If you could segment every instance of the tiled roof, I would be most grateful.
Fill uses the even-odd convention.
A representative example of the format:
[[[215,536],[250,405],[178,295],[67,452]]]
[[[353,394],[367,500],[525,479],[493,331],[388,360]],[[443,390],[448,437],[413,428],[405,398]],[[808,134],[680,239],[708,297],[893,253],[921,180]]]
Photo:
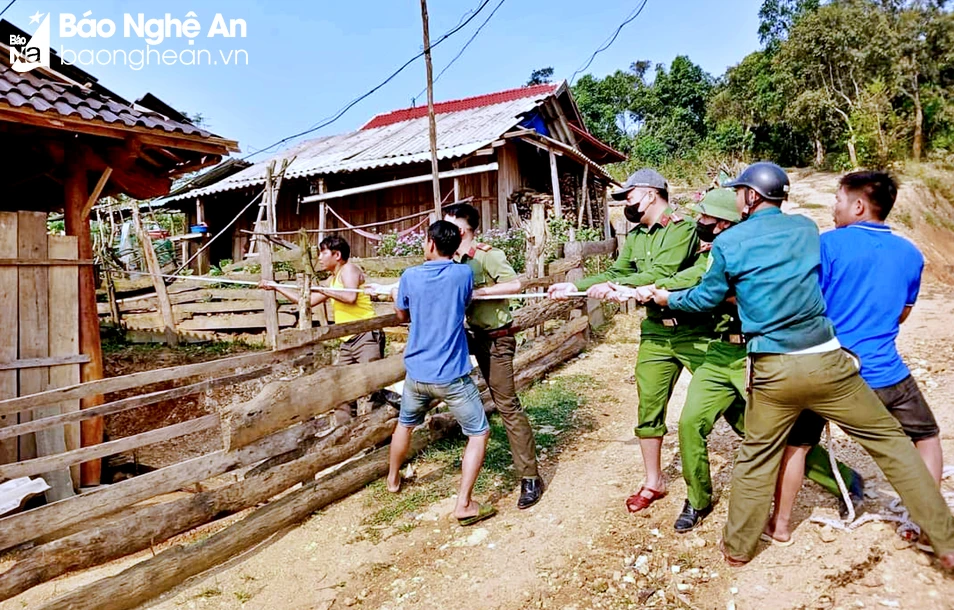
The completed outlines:
[[[171,120],[159,114],[135,108],[125,103],[120,103],[101,93],[75,85],[58,82],[43,76],[35,70],[30,72],[18,73],[5,63],[0,61],[0,106],[5,105],[14,108],[27,108],[37,112],[54,114],[129,128],[139,127],[208,138],[217,136],[191,124]]]
[[[463,111],[528,98],[532,98],[553,93],[558,88],[559,84],[540,84],[455,100],[448,101],[434,104],[435,115]],[[397,110],[378,115],[371,119],[362,129],[371,129],[413,119],[427,116],[427,105],[413,107]]]

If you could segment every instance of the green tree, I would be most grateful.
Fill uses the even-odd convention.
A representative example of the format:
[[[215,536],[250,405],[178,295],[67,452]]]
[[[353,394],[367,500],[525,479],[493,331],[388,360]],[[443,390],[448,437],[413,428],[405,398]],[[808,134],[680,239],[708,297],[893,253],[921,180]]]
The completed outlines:
[[[531,75],[526,84],[526,86],[530,86],[551,83],[554,72],[553,67],[545,67],[547,68],[536,69],[532,71]]]
[[[631,146],[631,134],[635,131],[634,117],[632,111],[637,93],[637,88],[643,85],[642,78],[631,71],[619,70],[601,79],[588,74],[578,79],[572,88],[577,104],[588,128],[596,137],[620,150],[629,150]]]
[[[819,8],[820,0],[764,0],[759,11],[759,37],[762,44],[769,48],[774,48],[786,39],[790,30],[801,17]]]
[[[860,97],[869,83],[879,79],[889,83],[895,52],[891,46],[892,32],[886,13],[873,3],[865,0],[846,0],[825,5],[798,20],[793,26],[775,58],[775,67],[787,73],[786,81],[791,87],[786,93],[789,99],[795,100],[809,93],[813,103],[833,112],[840,118],[845,130],[845,143],[852,166],[860,166],[857,151],[858,134],[853,116],[858,118]],[[819,107],[817,115],[824,114]]]

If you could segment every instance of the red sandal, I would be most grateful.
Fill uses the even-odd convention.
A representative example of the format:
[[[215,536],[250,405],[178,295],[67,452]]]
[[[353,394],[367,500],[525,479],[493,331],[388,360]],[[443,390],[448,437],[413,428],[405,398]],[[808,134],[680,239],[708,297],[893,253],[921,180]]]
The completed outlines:
[[[655,501],[665,497],[668,493],[665,491],[659,491],[651,489],[643,485],[636,493],[628,498],[625,503],[627,510],[631,513],[639,512],[649,507]],[[643,495],[644,491],[649,492],[650,496]]]

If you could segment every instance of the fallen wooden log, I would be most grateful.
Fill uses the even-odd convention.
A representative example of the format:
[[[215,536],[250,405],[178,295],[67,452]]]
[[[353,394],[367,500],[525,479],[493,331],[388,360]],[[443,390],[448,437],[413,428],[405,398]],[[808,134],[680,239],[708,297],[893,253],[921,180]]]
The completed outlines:
[[[389,438],[397,421],[383,409],[368,418],[340,428],[316,446],[313,451],[298,459],[226,486],[169,502],[131,509],[127,515],[118,515],[107,523],[80,531],[25,551],[20,560],[0,576],[0,600],[7,599],[41,583],[73,570],[95,566],[145,549],[198,526],[259,504],[301,482],[313,478],[317,473]]]
[[[227,452],[222,450],[172,465],[70,498],[0,519],[0,551],[31,540],[41,539],[71,526],[111,513],[156,496],[173,492],[187,486],[295,449],[299,444],[315,435],[319,427],[318,421],[311,421],[266,437],[237,451]]]
[[[135,607],[218,564],[276,533],[306,518],[316,511],[359,490],[388,472],[388,448],[382,448],[345,466],[339,470],[264,506],[240,521],[201,541],[168,549],[113,576],[102,579],[63,595],[42,606],[43,610],[72,609],[123,610]],[[429,428],[415,432],[408,457],[414,455],[431,443],[449,434],[455,428]]]
[[[367,418],[336,430],[304,455],[293,454],[291,461],[273,464],[271,468],[251,470],[245,479],[233,484],[163,504],[135,507],[110,519],[109,523],[72,534],[26,551],[17,563],[0,577],[0,599],[5,599],[69,571],[93,566],[141,550],[210,521],[265,501],[299,482],[308,481],[317,473],[387,439],[396,421],[383,408]],[[585,318],[577,318],[521,355],[515,364],[524,368],[517,375],[517,387],[524,387],[553,367],[582,350],[585,345],[584,333],[576,327],[585,326]],[[188,574],[179,572],[174,581],[148,579],[159,587],[147,595],[152,597],[189,576],[197,573],[256,542],[235,534],[236,539],[228,544],[226,554],[196,565],[206,566],[193,573],[194,566],[187,567]],[[88,596],[73,597],[75,592],[55,600],[49,607],[85,607],[126,608],[126,592],[116,598],[116,606]],[[449,413],[432,417],[427,433],[432,439],[444,436],[455,427]],[[384,459],[383,468],[359,485],[333,497],[328,503],[349,494],[386,472],[386,450],[381,450]],[[258,453],[269,457],[297,449],[287,441],[270,445],[275,451]],[[127,481],[131,483],[170,470],[174,466]],[[77,605],[77,599],[96,599],[89,605]],[[262,440],[284,437],[287,430]],[[303,442],[308,437],[299,434],[296,441]],[[239,453],[257,445],[250,445],[233,453]],[[129,569],[136,570],[153,559]],[[341,472],[348,472],[351,466],[345,466]],[[155,558],[168,556],[166,551]],[[267,505],[272,507],[285,499]],[[306,489],[314,487],[310,482]]]
[[[232,449],[244,446],[270,433],[330,411],[339,405],[352,401],[403,379],[404,373],[403,355],[398,354],[376,362],[354,365],[325,367],[314,374],[285,381],[276,381],[265,386],[257,396],[230,409],[225,426],[226,448]]]

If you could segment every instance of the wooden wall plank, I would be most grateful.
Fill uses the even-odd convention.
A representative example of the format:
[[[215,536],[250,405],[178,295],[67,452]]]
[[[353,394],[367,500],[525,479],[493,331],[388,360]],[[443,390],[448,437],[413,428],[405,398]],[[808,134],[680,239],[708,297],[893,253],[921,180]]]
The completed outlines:
[[[65,267],[20,267],[18,273],[20,297],[19,302],[19,355],[21,359],[50,357],[51,323],[56,326],[54,332],[62,342],[70,333],[75,333],[78,354],[78,268],[72,268],[74,286],[57,285],[54,290],[65,291],[76,309],[76,317],[71,321],[65,312],[51,312],[49,280],[54,269],[69,270]],[[18,212],[18,256],[21,260],[44,259],[49,256],[46,213]],[[66,452],[66,442],[63,428],[55,428],[20,436],[21,461],[25,460],[24,443],[34,445],[37,458]],[[47,500],[51,502],[73,496],[73,482],[68,466],[39,473],[51,487],[46,493]],[[25,395],[45,391],[50,388],[50,367],[20,369],[20,394]],[[57,403],[33,411],[32,418],[37,419],[60,414],[61,407]],[[67,254],[68,245],[57,244],[57,254]],[[72,240],[72,257],[76,259],[77,243],[75,236]],[[56,279],[64,280],[60,272]],[[64,306],[61,299],[57,306]],[[20,414],[22,422],[26,414]]]
[[[18,285],[18,271],[16,267],[0,268],[0,286],[6,287],[0,293],[0,360],[7,362],[16,360],[18,356],[18,291],[12,288]],[[0,256],[14,259],[17,255],[17,233],[18,217],[15,212],[0,212]],[[0,371],[0,400],[18,396],[18,372],[14,370]],[[18,461],[18,440],[14,438],[0,441],[0,464]],[[19,420],[17,413],[0,415],[0,427],[18,424]]]
[[[49,356],[77,356],[79,352],[78,268],[74,267],[54,267],[49,270]],[[78,255],[78,241],[76,237],[50,235],[47,240],[50,258],[76,259]],[[49,389],[70,386],[80,382],[80,364],[49,367]],[[76,421],[61,428],[51,429],[50,433],[63,433],[66,452],[80,448],[80,423]],[[62,402],[51,410],[50,415],[72,413],[80,411],[80,401],[76,399]],[[74,487],[80,488],[80,465],[73,465],[70,469]],[[33,413],[36,419],[41,417],[41,409]]]
[[[18,267],[17,271],[19,299],[18,304],[18,324],[19,358],[48,357],[48,269],[43,267]],[[46,229],[46,215],[38,212],[18,212],[18,228],[17,239],[18,257],[22,259],[47,258]],[[33,394],[48,389],[48,369],[35,369],[19,370],[19,395]],[[20,461],[37,458],[35,435],[24,435],[19,438]],[[28,421],[33,418],[31,412],[20,413],[20,422]]]

